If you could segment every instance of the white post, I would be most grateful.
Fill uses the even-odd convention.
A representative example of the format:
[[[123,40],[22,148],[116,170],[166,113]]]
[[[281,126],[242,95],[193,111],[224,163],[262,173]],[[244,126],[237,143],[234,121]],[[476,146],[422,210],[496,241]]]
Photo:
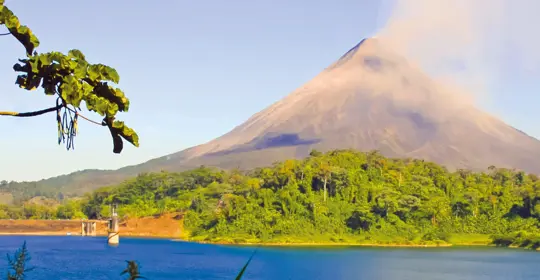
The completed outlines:
[[[113,204],[111,210],[111,219],[109,224],[108,235],[108,244],[111,245],[118,245],[119,243],[119,231],[118,218],[116,208],[117,208],[117,204]]]

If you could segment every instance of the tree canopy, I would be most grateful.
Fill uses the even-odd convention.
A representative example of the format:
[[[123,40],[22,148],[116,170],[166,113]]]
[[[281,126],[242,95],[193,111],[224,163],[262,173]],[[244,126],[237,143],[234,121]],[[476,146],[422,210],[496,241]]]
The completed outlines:
[[[57,112],[58,136],[58,143],[65,143],[68,149],[73,148],[73,139],[77,133],[77,123],[79,117],[92,121],[80,114],[83,100],[87,109],[98,114],[103,118],[101,122],[92,122],[109,128],[113,141],[113,153],[120,153],[123,148],[123,138],[138,148],[140,139],[135,131],[116,118],[117,112],[127,112],[129,108],[129,100],[121,90],[113,85],[119,83],[120,77],[115,69],[103,64],[93,64],[87,61],[85,56],[80,50],[74,49],[65,54],[58,52],[50,52],[40,53],[36,51],[40,43],[35,34],[26,26],[21,24],[17,16],[4,4],[4,0],[0,0],[0,24],[6,27],[8,32],[0,35],[6,36],[11,35],[21,43],[26,52],[26,57],[21,59],[12,68],[19,73],[15,82],[20,88],[31,91],[41,87],[46,95],[56,97],[56,105],[52,107],[38,111],[25,113],[9,112],[0,112],[0,115],[5,115],[19,117],[29,117],[51,112]]]
[[[4,207],[4,216],[12,218],[43,218],[47,217],[100,219],[108,217],[109,205],[114,202],[119,203],[119,215],[123,218],[157,216],[167,213],[181,213],[186,237],[191,240],[219,242],[317,242],[413,244],[435,242],[452,242],[452,236],[512,236],[523,239],[527,234],[540,238],[540,178],[535,175],[507,169],[493,167],[486,172],[473,172],[462,170],[452,172],[434,163],[416,159],[394,159],[383,157],[377,152],[366,153],[350,150],[340,150],[322,154],[316,152],[302,160],[288,160],[246,172],[220,170],[204,167],[180,173],[165,172],[142,174],[117,186],[104,187],[77,200],[68,199],[61,205],[54,208],[42,206]],[[492,237],[504,243],[508,239]],[[540,245],[540,240],[526,243]]]

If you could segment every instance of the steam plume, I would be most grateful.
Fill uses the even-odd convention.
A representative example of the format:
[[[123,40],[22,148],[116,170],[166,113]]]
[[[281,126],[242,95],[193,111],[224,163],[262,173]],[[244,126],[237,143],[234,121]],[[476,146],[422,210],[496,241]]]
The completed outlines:
[[[518,77],[525,75],[540,75],[536,73],[540,62],[540,31],[535,30],[540,23],[540,1],[534,0],[393,0],[391,11],[377,37],[406,56],[436,77],[458,84],[467,88],[469,92],[473,92],[475,98],[485,98],[490,91],[499,86],[498,82],[506,76]]]

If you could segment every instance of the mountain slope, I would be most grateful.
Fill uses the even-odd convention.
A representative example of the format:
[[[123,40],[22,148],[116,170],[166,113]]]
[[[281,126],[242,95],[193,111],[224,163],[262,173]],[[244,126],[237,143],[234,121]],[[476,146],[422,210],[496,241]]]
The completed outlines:
[[[540,173],[540,141],[475,108],[467,99],[457,91],[437,83],[403,58],[391,52],[378,39],[365,39],[309,82],[286,97],[253,116],[230,132],[207,143],[194,147],[138,165],[123,168],[116,171],[92,171],[90,176],[76,173],[62,177],[59,185],[54,177],[37,183],[79,193],[104,185],[116,183],[140,172],[165,170],[178,171],[204,165],[218,166],[224,168],[249,168],[270,164],[276,161],[294,157],[299,158],[307,156],[311,149],[325,150],[350,148],[364,151],[379,149],[384,156],[421,158],[443,164],[450,168],[484,169],[491,165],[520,169],[534,173]]]
[[[284,158],[306,156],[312,148],[323,150],[349,148],[364,150],[379,149],[385,156],[414,157],[434,161],[452,168],[484,169],[491,165],[521,169],[536,173],[540,172],[540,142],[476,108],[462,94],[435,82],[404,59],[390,52],[377,39],[368,39],[361,42],[311,81],[285,98],[253,116],[230,132],[208,143],[162,158],[159,165],[166,169],[172,168],[179,163],[195,166],[199,164],[215,165],[226,168],[233,167],[249,168],[255,165],[265,165]]]

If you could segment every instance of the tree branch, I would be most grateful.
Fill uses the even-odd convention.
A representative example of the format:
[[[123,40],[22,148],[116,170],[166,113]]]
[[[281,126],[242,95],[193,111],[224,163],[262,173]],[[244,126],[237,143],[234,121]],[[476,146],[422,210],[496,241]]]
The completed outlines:
[[[57,106],[41,110],[32,112],[18,113],[19,112],[0,111],[0,116],[4,116],[23,117],[32,117],[40,115],[47,113],[56,111],[64,106],[61,104],[57,105]]]
[[[37,116],[51,112],[57,111],[57,110],[62,108],[63,107],[76,114],[80,117],[87,121],[95,124],[101,126],[106,126],[106,124],[94,121],[84,116],[78,112],[68,107],[66,107],[62,104],[57,105],[57,106],[37,111],[31,112],[20,113],[16,112],[4,111],[0,111],[0,116],[4,116],[23,117],[32,117]]]
[[[11,33],[0,33],[0,36],[6,36],[11,35]]]

